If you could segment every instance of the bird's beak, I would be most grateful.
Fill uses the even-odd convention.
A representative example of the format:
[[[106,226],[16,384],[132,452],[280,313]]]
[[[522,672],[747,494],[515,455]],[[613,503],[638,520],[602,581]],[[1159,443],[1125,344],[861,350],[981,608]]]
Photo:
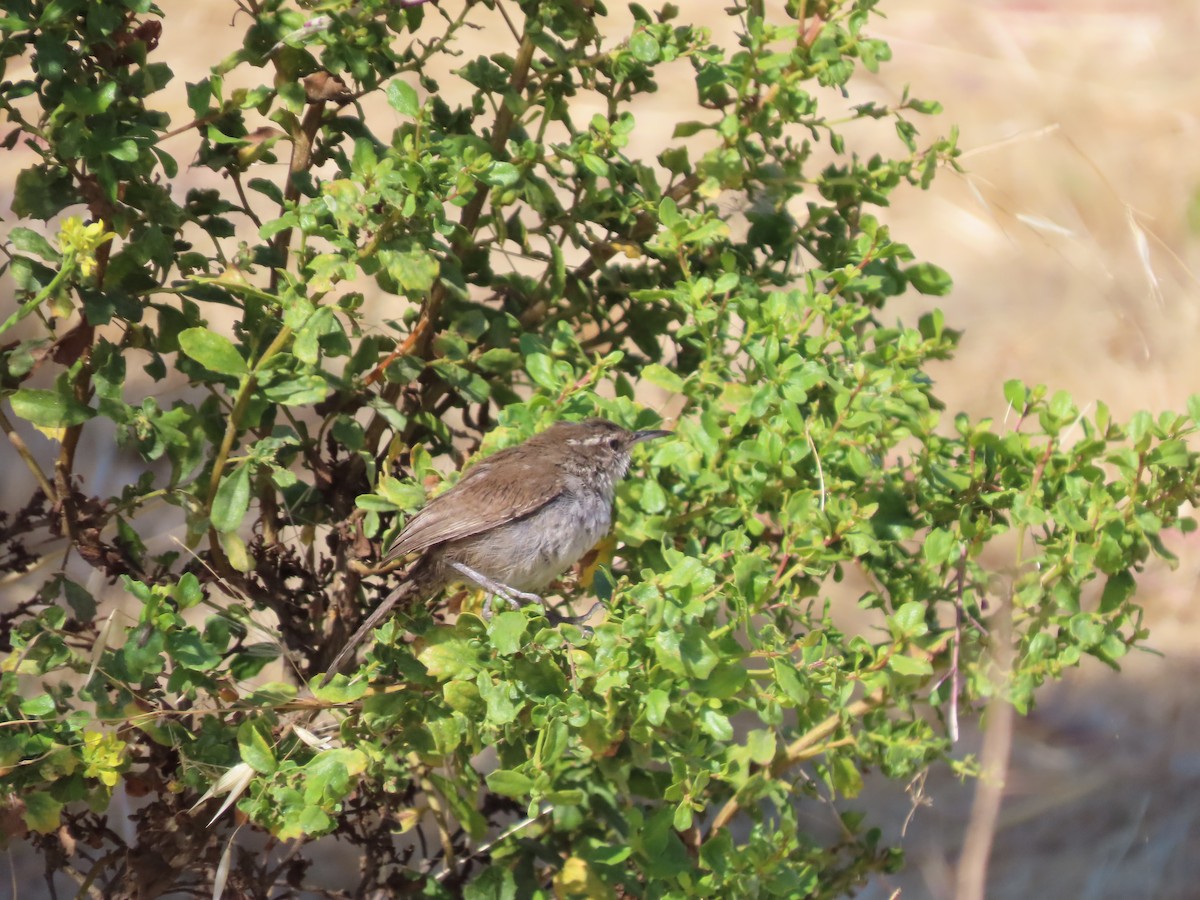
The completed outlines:
[[[642,430],[633,432],[634,444],[670,435],[674,432],[666,430]]]

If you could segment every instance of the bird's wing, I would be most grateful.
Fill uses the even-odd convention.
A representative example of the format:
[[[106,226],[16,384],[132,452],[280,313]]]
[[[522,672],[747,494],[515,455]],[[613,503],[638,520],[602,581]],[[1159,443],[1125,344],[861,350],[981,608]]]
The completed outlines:
[[[471,467],[455,486],[433,499],[410,519],[385,558],[390,560],[429,549],[443,543],[463,539],[533,513],[556,496],[557,473],[555,467],[535,457],[523,463],[513,463],[509,458],[515,447],[501,451]],[[486,477],[502,464],[506,477],[499,482]]]

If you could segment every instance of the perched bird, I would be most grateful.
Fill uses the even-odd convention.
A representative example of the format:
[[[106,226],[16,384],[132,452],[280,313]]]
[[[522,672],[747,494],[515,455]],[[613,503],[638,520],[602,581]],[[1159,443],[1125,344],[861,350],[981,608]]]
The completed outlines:
[[[454,581],[474,584],[489,593],[483,612],[488,615],[492,598],[498,596],[514,604],[541,601],[538,592],[591,549],[610,530],[615,489],[628,470],[632,448],[640,442],[670,434],[662,430],[630,431],[605,419],[594,418],[579,422],[559,422],[520,444],[501,451],[473,465],[453,487],[433,499],[407,523],[384,560],[390,561],[414,554],[422,554],[398,587],[372,612],[329,667],[328,676],[336,674],[366,636],[399,601],[430,597]]]

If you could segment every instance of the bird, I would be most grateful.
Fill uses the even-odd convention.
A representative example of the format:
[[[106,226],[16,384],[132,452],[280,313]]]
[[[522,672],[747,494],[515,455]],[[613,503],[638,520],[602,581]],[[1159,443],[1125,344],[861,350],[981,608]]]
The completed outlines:
[[[400,583],[370,614],[328,667],[327,678],[338,673],[357,647],[398,602],[432,597],[452,583],[464,581],[488,592],[483,615],[489,616],[492,598],[499,597],[516,606],[543,600],[537,593],[594,547],[610,531],[616,486],[627,474],[634,445],[673,433],[662,429],[630,430],[600,417],[578,421],[559,421],[521,443],[498,452],[471,466],[453,487],[432,499],[408,521],[384,558],[385,565],[414,554],[421,554]]]

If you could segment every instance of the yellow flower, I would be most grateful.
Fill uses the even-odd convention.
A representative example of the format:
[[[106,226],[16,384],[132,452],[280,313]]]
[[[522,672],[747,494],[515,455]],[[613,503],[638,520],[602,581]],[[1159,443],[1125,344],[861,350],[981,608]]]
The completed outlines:
[[[59,234],[59,245],[65,257],[74,259],[81,273],[86,277],[91,275],[97,267],[95,252],[100,246],[116,237],[114,232],[106,231],[104,222],[100,220],[84,225],[80,217],[72,216],[63,222]]]

